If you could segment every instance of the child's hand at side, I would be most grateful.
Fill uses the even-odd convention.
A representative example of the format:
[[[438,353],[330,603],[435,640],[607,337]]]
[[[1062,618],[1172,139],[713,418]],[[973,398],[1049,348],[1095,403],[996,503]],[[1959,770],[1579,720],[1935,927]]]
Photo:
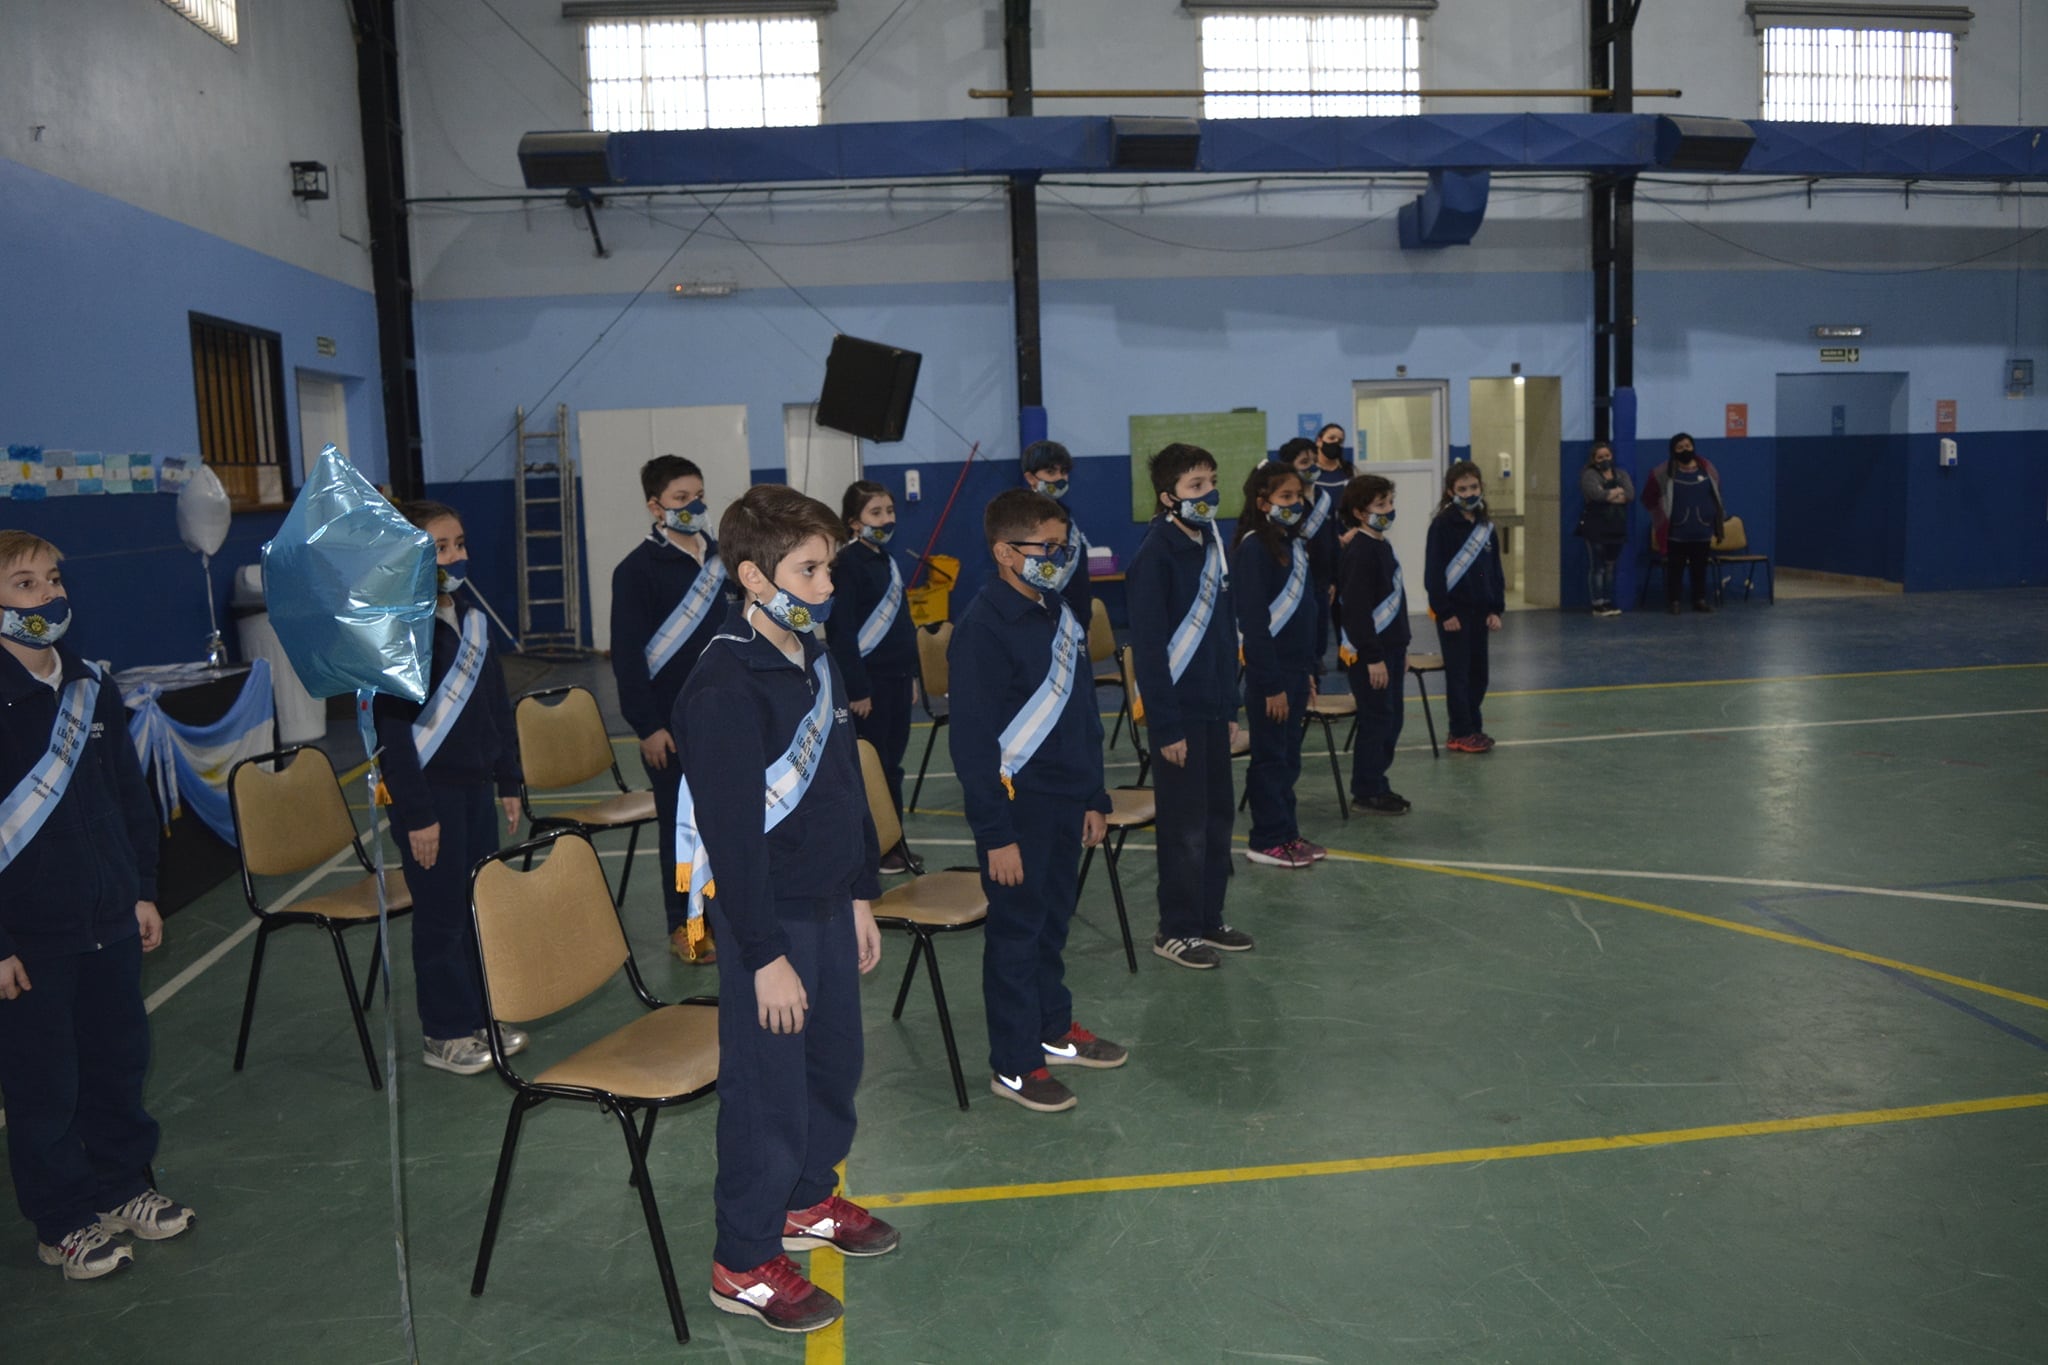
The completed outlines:
[[[1488,630],[1495,631],[1502,629],[1502,617],[1498,614],[1489,614],[1485,619],[1485,625]]]
[[[1389,672],[1387,666],[1384,662],[1368,663],[1367,670],[1368,680],[1371,687],[1376,690],[1385,690],[1389,681]]]
[[[440,836],[440,828],[437,822],[431,826],[409,832],[407,838],[414,859],[422,869],[431,869],[437,860]]]
[[[142,947],[145,952],[151,951],[161,945],[163,934],[162,919],[157,906],[152,901],[139,901],[135,907]]]
[[[1267,696],[1264,709],[1269,720],[1276,723],[1284,723],[1288,720],[1289,712],[1287,693],[1283,692]]]
[[[1017,886],[1022,884],[1024,876],[1020,845],[1013,843],[990,850],[988,854],[988,874],[991,880],[1002,886]]]
[[[517,797],[502,797],[500,801],[501,808],[508,823],[508,832],[516,832],[521,814],[521,803]]]
[[[1188,748],[1186,740],[1182,740],[1160,747],[1157,752],[1158,758],[1177,767],[1186,767]]]
[[[880,932],[873,916],[870,902],[856,899],[853,904],[859,970],[863,975],[871,972],[880,962],[882,953]]]
[[[865,719],[871,714],[873,706],[872,697],[849,701],[849,710],[854,716]]]
[[[1084,847],[1091,848],[1099,846],[1106,836],[1107,828],[1106,817],[1102,812],[1091,810],[1084,813],[1084,821],[1082,841]]]
[[[13,956],[0,961],[0,999],[15,1000],[21,993],[31,990],[31,985],[25,967],[19,956]]]
[[[755,971],[755,988],[759,1024],[767,1031],[778,1034],[793,1034],[802,1030],[808,1005],[807,994],[797,973],[785,955]]]

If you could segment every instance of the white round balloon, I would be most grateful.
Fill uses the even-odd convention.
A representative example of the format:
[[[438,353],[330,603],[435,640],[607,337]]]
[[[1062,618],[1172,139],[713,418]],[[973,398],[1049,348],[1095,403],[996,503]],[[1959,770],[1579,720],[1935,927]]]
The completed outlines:
[[[195,468],[179,494],[176,506],[177,524],[182,541],[190,549],[204,556],[210,556],[218,552],[225,540],[231,524],[231,504],[224,488],[212,469],[202,464]]]

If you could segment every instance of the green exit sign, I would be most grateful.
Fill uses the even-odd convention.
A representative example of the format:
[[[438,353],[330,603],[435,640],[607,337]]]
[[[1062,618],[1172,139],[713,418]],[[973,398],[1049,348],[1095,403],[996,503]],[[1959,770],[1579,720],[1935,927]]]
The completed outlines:
[[[1860,348],[1852,347],[1822,347],[1819,352],[1819,357],[1822,363],[1847,363],[1852,364],[1860,362]]]

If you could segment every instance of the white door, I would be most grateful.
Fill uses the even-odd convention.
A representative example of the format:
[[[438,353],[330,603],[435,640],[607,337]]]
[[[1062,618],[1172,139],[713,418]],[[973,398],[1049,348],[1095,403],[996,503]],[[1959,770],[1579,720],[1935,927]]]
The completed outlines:
[[[643,464],[660,454],[676,454],[694,461],[703,470],[709,515],[714,525],[727,503],[741,494],[752,482],[747,436],[747,408],[743,405],[581,411],[576,415],[584,529],[584,563],[591,608],[590,632],[595,649],[608,650],[611,579],[614,568],[651,529],[638,474]]]
[[[860,438],[815,424],[816,404],[789,404],[784,406],[785,477],[788,484],[838,511],[847,485],[863,478],[863,462]]]
[[[299,369],[295,375],[300,428],[302,460],[302,476],[309,474],[322,449],[330,443],[341,452],[353,459],[358,454],[350,449],[346,415],[345,390],[341,380]]]
[[[1354,428],[1359,472],[1386,476],[1395,486],[1397,519],[1389,535],[1407,584],[1411,613],[1420,614],[1427,608],[1422,583],[1427,529],[1438,502],[1448,455],[1448,381],[1431,380],[1354,381]]]

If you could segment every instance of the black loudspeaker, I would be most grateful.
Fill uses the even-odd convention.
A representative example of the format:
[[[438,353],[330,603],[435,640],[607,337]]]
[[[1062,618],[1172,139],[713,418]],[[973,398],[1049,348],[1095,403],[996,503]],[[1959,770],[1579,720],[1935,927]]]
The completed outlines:
[[[903,438],[922,358],[919,353],[839,334],[832,344],[815,418],[816,424],[876,442],[897,442]]]
[[[1111,118],[1112,167],[1120,169],[1170,170],[1193,170],[1197,167],[1200,145],[1200,125],[1196,120],[1183,118],[1115,116]]]
[[[1746,122],[1732,119],[1684,116],[1662,116],[1657,121],[1655,153],[1658,164],[1666,169],[1686,171],[1733,172],[1741,168],[1755,141],[1754,131]]]
[[[518,157],[527,188],[534,189],[575,189],[611,185],[613,180],[606,153],[608,133],[580,131],[576,132],[536,132],[523,135],[518,146]]]

